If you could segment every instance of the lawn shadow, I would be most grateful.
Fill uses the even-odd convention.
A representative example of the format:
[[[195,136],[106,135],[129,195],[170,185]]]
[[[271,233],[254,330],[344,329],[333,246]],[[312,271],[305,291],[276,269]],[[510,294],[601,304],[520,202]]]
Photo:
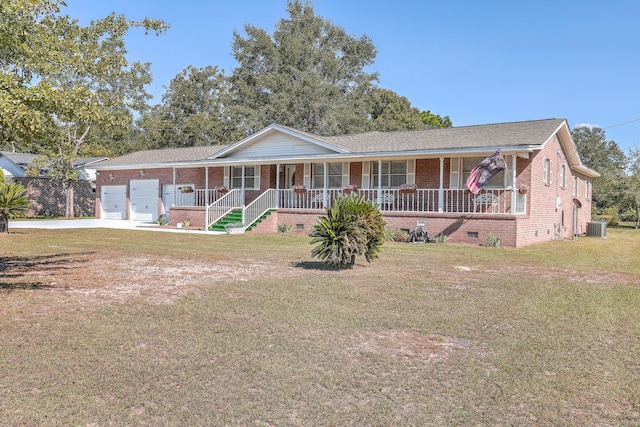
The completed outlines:
[[[76,253],[65,253],[48,255],[25,257],[0,257],[0,290],[37,289],[50,289],[55,287],[55,286],[39,280],[41,276],[51,274],[57,271],[77,268],[82,264],[87,262],[87,259],[79,258],[76,256],[90,254],[94,252],[80,254]]]
[[[292,267],[301,268],[305,270],[311,270],[334,271],[340,271],[349,269],[354,266],[350,264],[342,268],[338,268],[330,266],[320,261],[302,261],[300,262],[295,262],[291,263]]]

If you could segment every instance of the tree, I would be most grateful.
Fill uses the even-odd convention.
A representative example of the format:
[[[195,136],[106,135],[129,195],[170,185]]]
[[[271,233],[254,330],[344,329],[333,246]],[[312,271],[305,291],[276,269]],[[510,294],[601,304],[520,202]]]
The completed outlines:
[[[0,42],[3,47],[3,55],[0,61],[0,124],[4,136],[28,141],[38,140],[46,144],[40,152],[52,159],[64,159],[54,163],[52,170],[68,183],[74,179],[73,163],[92,126],[106,131],[118,128],[126,128],[132,123],[133,111],[144,111],[149,96],[143,87],[151,82],[150,65],[127,61],[124,38],[130,28],[142,27],[147,31],[164,32],[168,26],[162,21],[147,19],[137,22],[127,20],[125,16],[112,14],[85,27],[79,25],[77,20],[59,14],[63,2],[56,0],[0,0]],[[68,200],[73,200],[73,186],[66,186]],[[67,217],[73,217],[73,202],[67,205]]]
[[[636,229],[640,227],[640,150],[631,150],[629,156],[629,162],[628,175],[623,186],[623,193],[626,204],[631,210],[635,211],[635,227]]]
[[[355,193],[338,199],[331,208],[326,208],[327,217],[320,217],[310,233],[311,239],[311,244],[316,244],[312,251],[312,256],[320,258],[328,265],[338,269],[353,265],[357,255],[364,255],[366,260],[370,262],[377,258],[384,239],[384,223],[381,212],[376,205]]]
[[[352,104],[360,101],[359,97],[370,89],[377,80],[377,74],[365,72],[365,68],[373,63],[377,50],[368,36],[356,38],[347,34],[345,30],[314,14],[312,5],[295,0],[289,0],[287,6],[289,18],[280,20],[273,34],[249,24],[245,26],[246,38],[234,31],[232,46],[233,54],[239,65],[233,71],[231,76],[234,111],[247,133],[252,133],[273,122],[322,135],[329,135],[344,132],[340,127],[341,118]],[[366,121],[364,111],[360,110],[360,120]]]
[[[23,186],[17,183],[5,183],[4,178],[0,184],[0,232],[9,232],[9,219],[17,219],[25,217],[30,207],[29,201],[26,195],[27,189]]]
[[[429,110],[423,111],[420,114],[422,122],[429,128],[449,128],[453,126],[452,122],[449,116],[441,117],[440,115],[434,114]]]
[[[420,129],[424,127],[419,110],[411,105],[409,101],[406,97],[400,96],[391,90],[376,88],[371,93],[371,104],[369,112],[372,130],[381,131],[413,130]]]
[[[592,196],[594,208],[605,208],[616,206],[621,202],[622,196],[621,191],[626,173],[627,158],[615,141],[607,141],[605,131],[599,128],[582,126],[572,129],[572,136],[582,161],[586,166],[599,172],[601,176],[593,179],[593,187]]]
[[[222,70],[212,66],[197,68],[190,66],[171,80],[170,84],[162,98],[162,103],[143,116],[138,124],[144,131],[148,145],[153,145],[157,148],[213,145],[235,142],[245,136],[229,112],[230,98],[229,81]]]

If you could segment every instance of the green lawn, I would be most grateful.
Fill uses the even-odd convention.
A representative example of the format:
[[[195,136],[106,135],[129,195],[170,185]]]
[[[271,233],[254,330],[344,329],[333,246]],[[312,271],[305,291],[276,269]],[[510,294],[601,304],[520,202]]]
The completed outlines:
[[[640,230],[607,229],[608,238],[553,242],[519,250],[457,245],[385,243],[380,259],[370,265],[359,259],[354,269],[330,271],[310,256],[309,238],[287,234],[269,235],[213,236],[121,230],[14,230],[0,240],[0,426],[178,426],[441,425],[622,426],[640,425]]]

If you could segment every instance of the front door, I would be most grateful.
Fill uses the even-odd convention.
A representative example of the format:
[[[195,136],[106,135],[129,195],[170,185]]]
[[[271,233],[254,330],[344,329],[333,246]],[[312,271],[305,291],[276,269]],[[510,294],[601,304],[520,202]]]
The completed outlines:
[[[284,188],[287,189],[293,188],[292,187],[295,183],[296,185],[295,179],[296,165],[285,165],[285,183]]]

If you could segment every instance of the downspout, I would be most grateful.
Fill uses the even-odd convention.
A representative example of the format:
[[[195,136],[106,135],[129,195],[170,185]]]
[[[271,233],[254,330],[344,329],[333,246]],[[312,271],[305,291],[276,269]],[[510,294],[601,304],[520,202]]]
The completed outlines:
[[[438,211],[439,213],[443,213],[444,207],[444,171],[444,158],[442,157],[441,156],[440,161],[439,181],[438,198]]]

